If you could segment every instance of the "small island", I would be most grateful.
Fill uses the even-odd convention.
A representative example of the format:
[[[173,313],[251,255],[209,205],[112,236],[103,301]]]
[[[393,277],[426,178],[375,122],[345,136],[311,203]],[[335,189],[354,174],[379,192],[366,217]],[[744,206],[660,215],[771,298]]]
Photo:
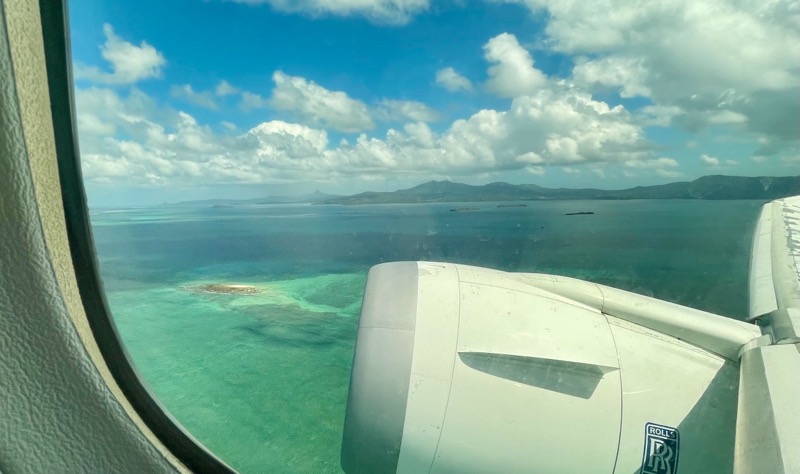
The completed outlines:
[[[461,208],[456,208],[450,209],[450,212],[465,212],[476,211],[480,209],[481,208],[473,207],[463,207]]]
[[[593,215],[596,213],[589,211],[580,211],[582,212],[576,212],[566,213],[564,214],[568,216],[575,215]]]
[[[497,205],[497,208],[521,208],[528,207],[527,204],[523,204],[522,203],[518,204],[503,204]]]
[[[192,291],[219,294],[226,294],[247,295],[258,294],[262,292],[261,290],[253,286],[237,284],[210,284],[206,285],[196,286],[186,288]]]

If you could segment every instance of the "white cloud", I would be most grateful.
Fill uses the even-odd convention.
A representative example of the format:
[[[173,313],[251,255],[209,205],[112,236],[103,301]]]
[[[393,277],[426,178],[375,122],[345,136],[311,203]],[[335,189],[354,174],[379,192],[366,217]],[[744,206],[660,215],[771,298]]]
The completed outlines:
[[[375,113],[376,117],[385,121],[395,121],[430,122],[438,119],[437,113],[423,103],[416,101],[409,101],[382,99],[377,105]]]
[[[308,79],[297,76],[290,76],[277,70],[273,75],[274,87],[270,98],[266,99],[259,95],[248,91],[241,91],[240,109],[247,110],[262,108],[271,108],[288,113],[293,118],[311,125],[346,132],[361,132],[375,127],[375,121],[394,122],[431,122],[439,119],[438,114],[424,103],[410,100],[381,99],[372,107],[359,100],[351,98],[344,91],[331,91]]]
[[[675,117],[684,114],[681,108],[676,106],[649,105],[637,110],[638,122],[644,125],[651,126],[669,127],[672,123]]]
[[[361,16],[374,23],[400,25],[407,23],[416,15],[428,9],[429,5],[429,0],[232,0],[238,3],[255,5],[260,4],[267,4],[276,10],[289,13],[298,13],[314,17],[329,15],[348,17],[353,16]]]
[[[132,88],[126,97],[121,97],[112,89],[92,87],[87,89],[76,89],[75,94],[77,122],[80,135],[80,144],[82,153],[89,151],[96,152],[103,149],[108,139],[113,138],[112,132],[138,139],[147,138],[149,130],[159,128],[158,122],[173,122],[177,120],[177,112],[161,109],[145,94],[136,88]],[[95,126],[102,123],[102,127]]]
[[[777,0],[766,2],[732,2],[721,0],[659,0],[640,4],[622,0],[608,0],[604,2],[566,2],[558,0],[523,0],[533,9],[546,8],[550,17],[546,30],[554,49],[567,53],[618,54],[623,51],[644,59],[658,72],[659,87],[665,87],[668,81],[678,79],[675,89],[681,89],[691,77],[701,79],[691,89],[691,93],[699,93],[708,88],[718,93],[720,83],[736,82],[768,88],[793,86],[796,73],[785,59],[799,56],[800,46],[797,42],[797,7],[790,1]]]
[[[220,97],[224,97],[230,95],[238,93],[239,89],[233,86],[225,80],[221,80],[215,89],[215,94]]]
[[[700,159],[705,165],[713,167],[717,167],[720,165],[720,161],[718,158],[704,154],[700,156]]]
[[[374,123],[369,108],[362,102],[351,98],[343,91],[331,91],[313,82],[301,77],[287,75],[280,71],[273,73],[274,87],[272,91],[272,96],[269,102],[271,106],[279,110],[285,111],[308,123],[345,132],[357,132],[374,128]]]
[[[542,90],[532,95],[514,99],[507,111],[481,110],[467,119],[454,121],[443,133],[436,133],[424,122],[409,123],[398,129],[391,129],[381,138],[361,134],[354,141],[342,140],[332,145],[325,130],[305,125],[275,120],[263,123],[235,136],[228,131],[216,132],[185,113],[159,107],[146,95],[135,89],[123,97],[111,89],[77,90],[79,124],[91,124],[79,128],[85,175],[90,182],[127,182],[145,184],[207,184],[361,180],[421,176],[433,173],[462,176],[517,170],[541,175],[547,166],[558,165],[573,169],[582,164],[629,163],[643,160],[661,164],[657,169],[672,168],[668,158],[654,159],[640,128],[633,123],[631,115],[621,106],[612,108],[575,89]],[[111,130],[96,124],[112,127],[118,133],[109,136]]]
[[[461,90],[466,91],[471,91],[473,88],[471,81],[457,72],[451,67],[447,67],[437,71],[436,76],[436,84],[452,92],[456,92]]]
[[[800,115],[800,73],[796,58],[800,57],[800,10],[796,1],[657,0],[646,2],[631,2],[627,0],[607,0],[602,2],[549,0],[516,0],[541,15],[545,9],[548,20],[544,44],[559,52],[571,55],[584,55],[594,58],[576,67],[575,81],[617,87],[626,95],[649,95],[658,107],[679,107],[682,114],[675,123],[694,132],[706,127],[722,125],[753,134],[778,138],[784,150],[797,140],[796,117]]]
[[[677,178],[683,176],[683,173],[677,171],[673,171],[664,169],[659,169],[655,171],[657,175],[666,178]]]
[[[243,91],[241,95],[241,100],[239,106],[242,109],[246,111],[259,108],[264,108],[269,107],[269,100],[264,98],[257,94],[246,91]]]
[[[739,112],[733,112],[735,111],[721,109],[708,113],[708,122],[713,125],[738,124],[744,123],[748,120],[747,116]]]
[[[101,51],[102,57],[111,65],[111,72],[103,71],[96,67],[76,64],[74,71],[76,79],[86,79],[96,83],[109,84],[131,84],[144,79],[161,77],[161,70],[166,63],[162,54],[153,47],[144,41],[137,46],[123,40],[115,34],[110,24],[104,24],[103,29],[106,39]]]
[[[527,147],[545,158],[548,164],[570,162],[617,161],[650,158],[649,152],[640,128],[634,124],[631,115],[621,106],[610,108],[606,103],[594,100],[587,94],[573,89],[541,90],[535,94],[515,99],[508,113],[514,142],[523,148]]]
[[[115,127],[125,139],[104,134],[104,130],[78,126],[84,175],[87,181],[97,183],[126,183],[147,185],[253,183],[304,179],[308,174],[322,180],[328,174],[335,174],[335,163],[327,162],[323,154],[327,144],[327,132],[299,125],[276,121],[262,123],[245,133],[235,136],[215,134],[209,127],[200,124],[190,114],[157,107],[146,95],[135,89],[125,98],[108,89],[76,90],[76,101],[78,112],[84,123],[100,122]]]
[[[557,91],[543,90],[534,95],[516,98],[508,111],[482,110],[465,120],[457,120],[443,134],[435,134],[424,124],[409,124],[402,130],[390,130],[383,140],[361,135],[355,143],[331,151],[338,157],[337,161],[359,168],[364,172],[399,173],[447,172],[454,175],[507,170],[529,170],[536,174],[543,165],[576,165],[584,163],[625,162],[652,158],[641,130],[630,121],[631,117],[622,107],[609,108],[605,103],[594,101],[588,94],[566,89]]]
[[[502,33],[488,41],[484,47],[485,59],[493,64],[488,69],[489,79],[486,84],[487,89],[498,96],[511,98],[534,93],[544,87],[547,82],[547,78],[542,72],[535,68],[531,55],[518,42],[514,34]]]
[[[170,93],[171,97],[186,101],[192,104],[209,109],[214,110],[218,108],[217,104],[212,93],[207,91],[201,92],[194,91],[191,85],[187,84],[179,86],[175,85],[170,88]]]
[[[671,123],[682,127],[692,132],[699,132],[707,128],[714,126],[733,126],[740,130],[747,125],[748,117],[743,113],[722,109],[708,109],[687,107],[687,108],[674,116]]]
[[[258,143],[256,155],[270,159],[283,154],[292,159],[307,158],[312,159],[322,155],[328,144],[327,133],[323,130],[314,129],[301,125],[276,120],[259,124],[248,132],[245,137],[254,137]]]
[[[87,134],[97,136],[113,136],[116,131],[116,126],[112,123],[103,121],[95,115],[83,113],[77,113],[77,122],[78,128]]]
[[[671,158],[665,157],[661,157],[656,159],[642,160],[632,160],[625,162],[625,166],[635,168],[644,168],[648,169],[665,168],[675,168],[679,166],[678,162]]]
[[[684,175],[676,169],[681,165],[674,159],[667,157],[659,157],[659,158],[625,161],[622,175],[628,178],[640,178],[644,176],[650,176],[654,175],[666,178],[676,178]]]
[[[619,88],[621,97],[649,96],[652,91],[645,85],[648,72],[641,59],[621,56],[609,56],[598,59],[590,60],[586,58],[579,58],[573,70],[573,78],[578,85],[590,88],[596,88],[600,86],[615,88]]]

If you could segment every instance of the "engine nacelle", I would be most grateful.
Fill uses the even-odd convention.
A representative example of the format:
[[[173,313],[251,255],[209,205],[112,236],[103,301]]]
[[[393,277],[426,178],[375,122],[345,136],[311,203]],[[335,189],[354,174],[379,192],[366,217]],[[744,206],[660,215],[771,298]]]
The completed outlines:
[[[346,472],[463,472],[621,473],[732,472],[739,378],[738,350],[746,343],[762,335],[756,326],[635,294],[569,278],[535,274],[516,274],[451,264],[416,262],[380,264],[369,272],[358,333],[342,447],[342,466]]]

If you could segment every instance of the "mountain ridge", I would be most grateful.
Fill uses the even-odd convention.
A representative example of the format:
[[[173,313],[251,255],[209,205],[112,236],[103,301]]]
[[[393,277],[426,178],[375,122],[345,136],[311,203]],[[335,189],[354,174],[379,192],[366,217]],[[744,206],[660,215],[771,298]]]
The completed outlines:
[[[323,200],[320,204],[387,204],[394,203],[520,201],[583,199],[592,200],[657,199],[776,199],[800,193],[800,176],[768,177],[745,177],[718,175],[707,175],[692,181],[676,182],[650,186],[640,186],[618,190],[605,190],[590,188],[546,188],[533,184],[514,185],[503,182],[496,182],[483,185],[472,185],[445,180],[439,181],[432,180],[410,188],[389,192],[367,192]]]
[[[483,185],[473,185],[445,180],[433,180],[405,189],[388,192],[369,191],[348,196],[326,194],[318,191],[301,196],[272,196],[248,199],[208,199],[161,204],[168,207],[208,206],[221,208],[270,204],[338,204],[345,205],[456,202],[489,202],[567,200],[678,199],[759,199],[770,200],[800,194],[800,176],[766,177],[747,177],[716,175],[707,175],[694,180],[647,186],[639,186],[617,190],[605,190],[593,188],[547,188],[531,183],[515,185],[504,182],[494,182]]]

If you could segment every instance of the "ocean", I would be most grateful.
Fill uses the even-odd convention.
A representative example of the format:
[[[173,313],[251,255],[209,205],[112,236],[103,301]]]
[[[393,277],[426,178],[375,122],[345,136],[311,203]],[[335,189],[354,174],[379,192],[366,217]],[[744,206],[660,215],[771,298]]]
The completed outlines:
[[[108,302],[126,348],[146,384],[180,423],[209,449],[240,472],[339,472],[339,449],[358,315],[368,268],[382,262],[410,260],[448,261],[518,272],[552,273],[585,279],[739,319],[746,317],[748,265],[752,232],[763,201],[642,201],[572,201],[526,202],[524,207],[506,207],[509,203],[449,203],[347,206],[325,205],[269,205],[216,208],[208,206],[163,206],[143,209],[93,210],[91,214],[97,253]],[[256,286],[258,294],[217,294],[196,290],[209,284],[240,284]],[[565,215],[576,211],[595,214]]]

